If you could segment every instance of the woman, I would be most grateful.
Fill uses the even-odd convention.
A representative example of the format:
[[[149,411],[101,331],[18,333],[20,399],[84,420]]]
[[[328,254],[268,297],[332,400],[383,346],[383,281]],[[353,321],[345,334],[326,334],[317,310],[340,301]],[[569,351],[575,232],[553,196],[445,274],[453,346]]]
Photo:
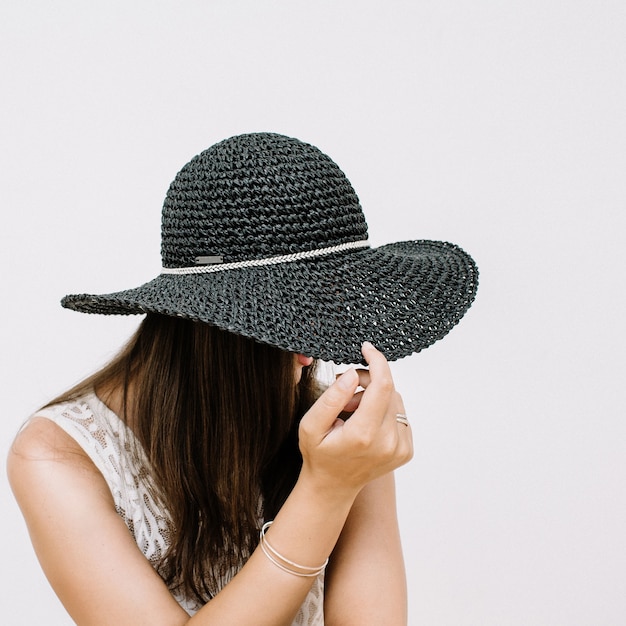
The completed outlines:
[[[393,471],[412,456],[411,431],[400,394],[395,390],[388,362],[420,350],[446,335],[472,304],[477,286],[477,270],[469,255],[449,243],[424,241],[402,242],[372,250],[367,243],[367,226],[353,188],[335,163],[313,146],[281,135],[259,133],[226,139],[198,155],[179,172],[166,195],[162,219],[162,275],[143,286],[114,294],[66,296],[63,305],[79,312],[147,315],[125,349],[106,367],[38,412],[19,433],[8,459],[9,476],[44,571],[75,622],[81,625],[324,624],[406,624],[406,584],[396,516]],[[370,365],[348,370],[323,392],[315,381],[316,359]]]

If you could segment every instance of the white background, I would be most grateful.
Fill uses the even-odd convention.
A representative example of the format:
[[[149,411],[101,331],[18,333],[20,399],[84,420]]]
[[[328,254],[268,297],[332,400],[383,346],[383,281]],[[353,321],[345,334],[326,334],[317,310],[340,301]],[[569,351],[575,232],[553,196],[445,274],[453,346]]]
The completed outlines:
[[[431,238],[454,241],[472,253],[482,272],[476,305],[444,341],[395,365],[397,384],[404,394],[416,437],[416,459],[398,473],[401,524],[407,562],[411,626],[621,626],[626,623],[626,438],[625,366],[626,4],[621,0],[430,1],[172,0],[94,2],[5,0],[0,7],[1,399],[0,444],[3,457],[20,422],[39,405],[104,362],[134,328],[138,319],[85,316],[59,308],[64,293],[110,291],[136,286],[158,274],[160,206],[169,183],[184,162],[214,142],[237,133],[271,129],[318,145],[342,166],[361,197],[374,245],[405,239]],[[0,620],[1,624],[64,626],[71,623],[42,575],[1,469]]]

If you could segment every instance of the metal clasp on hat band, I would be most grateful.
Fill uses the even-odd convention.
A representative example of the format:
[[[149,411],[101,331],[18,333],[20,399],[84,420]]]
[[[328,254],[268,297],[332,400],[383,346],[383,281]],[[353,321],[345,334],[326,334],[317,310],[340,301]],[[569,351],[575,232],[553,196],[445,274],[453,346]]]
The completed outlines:
[[[194,263],[197,265],[208,265],[219,264],[223,263],[223,256],[198,256],[194,258]]]
[[[254,267],[287,263],[303,259],[324,256],[329,254],[346,250],[362,248],[369,248],[369,242],[366,240],[355,241],[347,242],[333,246],[277,256],[226,263],[223,263],[222,257],[200,256],[195,259],[218,259],[209,264],[198,265],[191,267],[169,268],[163,267],[160,273],[167,274],[182,275],[212,273],[232,269],[239,269],[249,267]]]

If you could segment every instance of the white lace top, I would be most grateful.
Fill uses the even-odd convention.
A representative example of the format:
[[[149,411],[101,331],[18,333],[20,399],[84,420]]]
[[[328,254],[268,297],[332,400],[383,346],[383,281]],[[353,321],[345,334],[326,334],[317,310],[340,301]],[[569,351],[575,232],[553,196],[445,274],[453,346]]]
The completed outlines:
[[[170,543],[170,525],[168,513],[159,504],[152,482],[148,461],[132,432],[94,393],[72,402],[56,405],[39,411],[36,415],[48,418],[60,427],[77,442],[94,463],[105,479],[111,491],[118,514],[122,517],[141,551],[155,568]],[[292,626],[322,626],[324,622],[323,611],[323,573],[315,581],[294,621]],[[174,593],[174,598],[192,616],[201,607],[197,603]]]

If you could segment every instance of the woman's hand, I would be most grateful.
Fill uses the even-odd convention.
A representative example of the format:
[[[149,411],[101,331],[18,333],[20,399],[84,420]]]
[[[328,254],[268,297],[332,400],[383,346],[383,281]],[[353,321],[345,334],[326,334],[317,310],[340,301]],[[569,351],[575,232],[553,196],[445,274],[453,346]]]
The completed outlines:
[[[363,345],[362,352],[370,370],[349,370],[342,374],[335,383],[324,392],[302,419],[299,432],[300,447],[303,457],[302,476],[314,482],[318,488],[349,493],[356,495],[368,482],[391,471],[409,461],[413,453],[411,428],[397,421],[396,416],[405,412],[402,399],[395,389],[389,365],[381,352],[367,342]],[[337,416],[344,411],[354,411],[349,419],[343,421]],[[358,386],[363,387],[365,391],[355,394]]]

